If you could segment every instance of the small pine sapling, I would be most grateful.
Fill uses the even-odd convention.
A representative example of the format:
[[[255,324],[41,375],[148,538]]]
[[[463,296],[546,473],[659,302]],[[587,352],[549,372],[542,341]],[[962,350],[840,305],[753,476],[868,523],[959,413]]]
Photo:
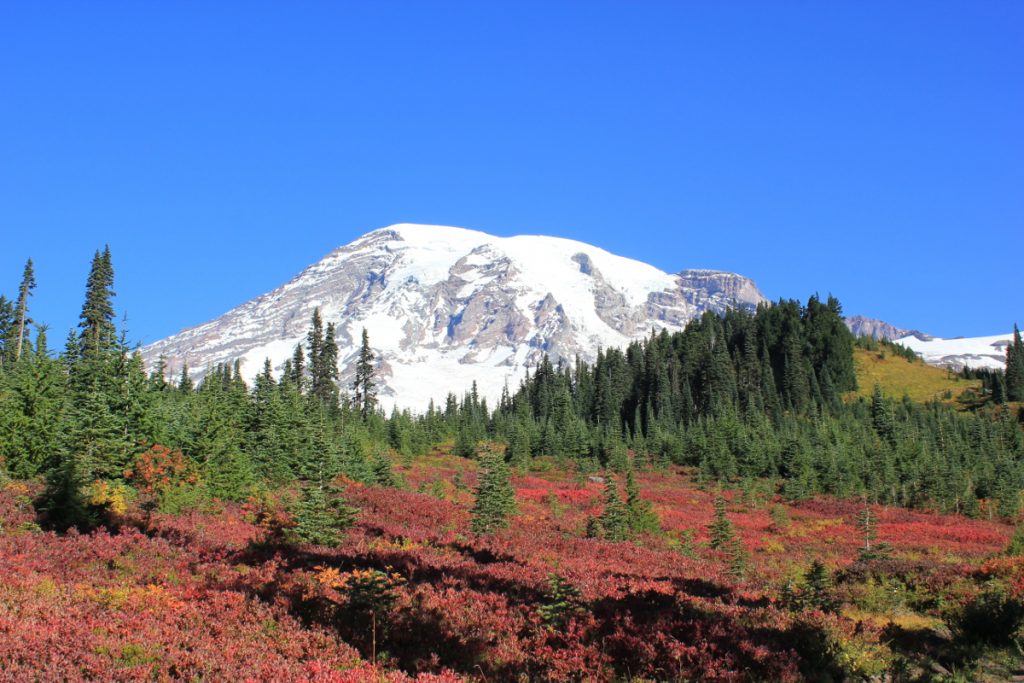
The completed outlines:
[[[866,505],[857,516],[856,523],[863,539],[863,544],[858,555],[859,559],[863,561],[882,559],[889,557],[891,549],[887,543],[881,542],[876,542],[877,536],[877,517],[870,507]]]
[[[816,608],[826,612],[834,612],[839,607],[833,591],[831,577],[827,568],[815,558],[804,575],[801,587],[803,591],[803,600],[806,606]]]
[[[771,529],[777,532],[788,528],[791,522],[787,509],[783,505],[777,504],[771,507],[769,511],[769,516],[771,520]]]
[[[611,541],[624,541],[630,538],[630,528],[628,511],[621,498],[618,491],[618,485],[614,477],[609,475],[606,479],[603,497],[604,509],[599,517],[591,519],[588,524],[587,535],[591,537],[601,538]]]
[[[474,533],[485,534],[507,527],[509,523],[509,517],[515,513],[516,508],[515,493],[511,481],[510,471],[502,453],[495,451],[486,451],[481,460],[481,470],[472,517],[471,527]]]
[[[1011,539],[1004,553],[1005,555],[1019,557],[1024,556],[1024,526],[1017,526]]]
[[[720,550],[725,550],[733,540],[735,535],[732,523],[728,518],[726,512],[726,501],[723,496],[717,495],[714,500],[714,518],[708,528],[710,536],[710,545],[713,549]]]
[[[538,609],[539,614],[547,627],[552,630],[562,630],[570,619],[583,611],[580,601],[580,591],[555,572],[548,575],[548,588],[545,602]]]
[[[387,628],[387,616],[399,598],[398,589],[406,580],[400,575],[373,569],[354,570],[346,576],[345,584],[349,609],[359,615],[369,617],[371,636],[371,662],[377,662],[378,635]]]
[[[724,548],[727,556],[730,575],[737,579],[741,579],[745,576],[747,568],[747,551],[740,538],[733,536]]]
[[[648,533],[655,534],[661,531],[661,523],[650,502],[641,498],[639,486],[631,469],[627,472],[626,486],[627,500],[626,505],[627,509],[629,526],[633,533]]]
[[[339,495],[328,495],[331,491],[326,491],[318,486],[308,486],[303,489],[300,500],[296,503],[292,511],[295,519],[295,525],[291,531],[291,535],[294,541],[304,542],[329,547],[335,547],[341,543],[344,531],[353,524],[358,510],[345,504],[344,500]]]

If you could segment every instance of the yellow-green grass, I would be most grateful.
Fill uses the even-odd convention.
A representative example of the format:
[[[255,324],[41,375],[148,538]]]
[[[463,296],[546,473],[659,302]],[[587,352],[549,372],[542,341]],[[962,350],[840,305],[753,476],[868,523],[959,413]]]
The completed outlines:
[[[906,394],[914,401],[923,402],[933,400],[953,402],[967,389],[979,390],[981,386],[980,380],[965,380],[948,370],[928,365],[919,359],[913,361],[881,351],[871,351],[857,347],[854,351],[854,360],[859,390],[854,395],[871,397],[875,384],[880,385],[884,395],[899,399]]]

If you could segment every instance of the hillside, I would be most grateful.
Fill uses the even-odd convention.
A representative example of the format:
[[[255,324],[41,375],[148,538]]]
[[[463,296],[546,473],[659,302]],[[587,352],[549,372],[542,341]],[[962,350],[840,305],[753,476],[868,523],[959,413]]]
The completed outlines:
[[[857,560],[865,539],[857,521],[865,506],[823,498],[787,504],[762,488],[725,492],[725,514],[740,549],[713,549],[714,493],[696,486],[684,470],[637,473],[640,494],[660,521],[661,528],[622,542],[586,538],[587,521],[602,514],[603,480],[546,464],[513,479],[518,510],[510,529],[483,537],[468,530],[478,463],[441,451],[395,467],[404,489],[342,483],[347,501],[360,509],[356,524],[337,548],[282,544],[276,530],[290,523],[278,497],[253,498],[245,506],[216,502],[186,514],[145,513],[133,504],[115,517],[121,529],[61,537],[37,530],[23,483],[0,486],[0,569],[6,578],[0,591],[0,681],[56,676],[65,680],[201,678],[339,682],[500,680],[613,681],[629,678],[730,681],[869,678],[897,668],[911,675],[956,669],[976,680],[1005,680],[1020,660],[967,654],[969,641],[953,635],[969,615],[956,605],[972,605],[992,579],[1020,582],[1024,563],[988,559],[1007,546],[1012,529],[1002,524],[870,506],[877,519],[877,542],[890,544],[889,559]],[[823,563],[824,579],[809,580],[813,560]]]
[[[858,385],[856,395],[870,397],[876,384],[880,386],[884,394],[897,399],[907,395],[914,401],[923,402],[937,400],[952,403],[967,389],[978,390],[981,386],[980,380],[965,380],[951,370],[930,365],[921,360],[912,360],[880,350],[874,351],[861,348],[854,348],[854,362]]]

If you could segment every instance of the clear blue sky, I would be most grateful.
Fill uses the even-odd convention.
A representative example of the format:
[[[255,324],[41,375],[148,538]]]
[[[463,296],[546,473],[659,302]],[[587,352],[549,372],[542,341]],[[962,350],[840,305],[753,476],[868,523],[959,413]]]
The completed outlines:
[[[131,339],[149,342],[211,318],[284,282],[334,248],[372,229],[399,221],[450,224],[501,234],[540,233],[584,240],[670,271],[691,267],[728,269],[751,276],[771,298],[834,292],[849,314],[860,313],[945,336],[995,334],[1024,319],[1024,3],[1016,2],[339,2],[0,2],[0,291],[13,297],[26,256],[37,262],[36,317],[51,325],[51,343],[58,348],[78,313],[92,251],[109,242],[114,258],[118,312],[127,312]]]

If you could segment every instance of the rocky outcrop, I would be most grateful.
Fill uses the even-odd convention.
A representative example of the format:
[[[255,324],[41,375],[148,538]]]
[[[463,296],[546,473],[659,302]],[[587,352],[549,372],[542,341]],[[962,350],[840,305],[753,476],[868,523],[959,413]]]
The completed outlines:
[[[847,326],[856,337],[864,336],[876,339],[883,339],[891,341],[909,336],[915,336],[926,341],[930,336],[916,330],[898,328],[886,322],[879,320],[857,315],[847,317],[845,321]]]

